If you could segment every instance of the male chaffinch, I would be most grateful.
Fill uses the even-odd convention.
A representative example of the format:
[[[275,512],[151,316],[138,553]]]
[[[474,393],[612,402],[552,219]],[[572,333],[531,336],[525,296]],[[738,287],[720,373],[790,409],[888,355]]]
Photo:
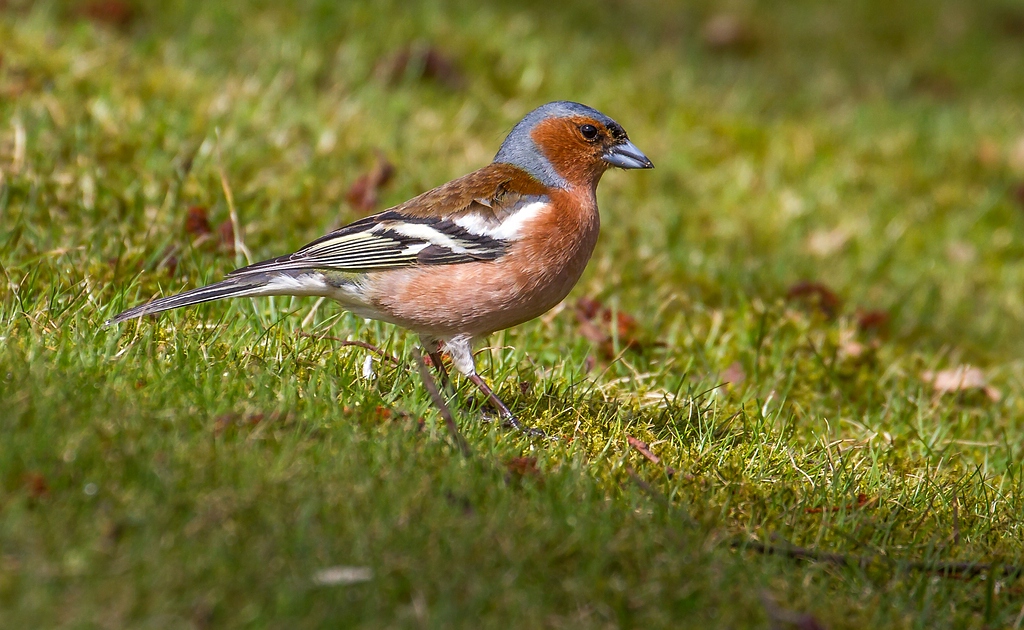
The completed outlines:
[[[107,323],[115,323],[153,313],[224,298],[280,295],[329,297],[362,317],[390,322],[416,332],[444,381],[448,380],[439,353],[447,351],[455,368],[477,386],[510,425],[522,429],[521,424],[476,372],[472,350],[473,340],[533,319],[559,303],[578,281],[596,245],[600,225],[595,190],[604,171],[613,166],[625,169],[653,169],[653,163],[629,140],[623,128],[608,116],[579,103],[557,100],[529,112],[508,134],[491,164],[382,212],[351,223],[316,240],[291,254],[259,262],[229,273],[222,281],[125,310]]]

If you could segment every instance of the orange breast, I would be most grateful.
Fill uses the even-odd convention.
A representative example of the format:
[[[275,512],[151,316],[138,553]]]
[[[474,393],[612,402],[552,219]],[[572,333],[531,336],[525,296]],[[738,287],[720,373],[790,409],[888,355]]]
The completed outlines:
[[[505,255],[495,260],[450,265],[422,266],[376,272],[367,279],[370,302],[393,322],[419,333],[442,338],[462,334],[476,337],[513,326],[541,315],[564,299],[581,276],[596,244],[599,230],[599,217],[593,192],[558,191],[551,195],[552,203],[524,225],[519,238],[514,241]]]

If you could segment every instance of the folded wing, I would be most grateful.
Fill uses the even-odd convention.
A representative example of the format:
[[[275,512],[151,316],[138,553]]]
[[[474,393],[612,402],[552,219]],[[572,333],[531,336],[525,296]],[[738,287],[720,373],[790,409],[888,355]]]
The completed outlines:
[[[505,253],[508,243],[499,230],[479,228],[484,225],[496,228],[525,201],[537,199],[536,182],[517,182],[522,175],[511,170],[505,165],[493,164],[385,211],[357,221],[321,237],[292,254],[256,263],[230,273],[229,277],[266,272],[304,270],[333,270],[359,273],[422,264],[437,265],[496,259]]]
[[[504,254],[507,245],[505,241],[468,231],[450,219],[411,217],[392,210],[360,220],[321,237],[292,254],[257,263],[229,273],[234,276],[260,272],[312,269],[364,272],[421,264],[450,264],[480,260],[493,260]]]

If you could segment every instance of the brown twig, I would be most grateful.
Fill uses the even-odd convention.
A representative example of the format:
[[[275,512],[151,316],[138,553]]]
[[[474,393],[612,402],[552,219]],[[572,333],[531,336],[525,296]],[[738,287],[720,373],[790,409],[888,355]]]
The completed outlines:
[[[332,336],[318,336],[310,333],[302,332],[298,332],[299,337],[312,338],[319,340],[328,340],[336,342],[343,346],[352,347],[359,347],[369,350],[384,359],[388,360],[397,365],[401,365],[401,359],[389,354],[379,347],[364,341],[356,340],[347,340]]]
[[[432,400],[442,416],[451,435],[463,456],[468,458],[471,454],[469,447],[458,429],[451,411],[441,395],[427,364],[418,348],[415,348],[416,358],[416,364],[423,382]]]
[[[660,464],[660,458],[653,454],[649,449],[648,445],[641,441],[631,436],[627,436],[627,442],[644,457],[651,462],[655,464]],[[676,473],[675,469],[667,465],[665,469],[669,478],[673,477]]]
[[[732,548],[751,551],[764,555],[776,555],[796,560],[825,563],[841,567],[854,566],[864,569],[878,562],[900,570],[925,573],[947,578],[964,579],[985,575],[992,579],[1000,578],[1015,579],[1024,576],[1024,564],[987,563],[970,561],[947,561],[899,560],[879,553],[861,554],[852,554],[826,551],[793,545],[787,542],[780,544],[767,544],[753,539],[734,539],[729,543]],[[631,480],[638,485],[643,492],[663,505],[672,505],[667,497],[642,478],[630,467],[626,465],[625,469]],[[632,442],[644,443],[629,437],[630,444],[637,448]]]
[[[771,545],[751,540],[739,540],[731,542],[731,546],[754,551],[763,555],[778,555],[797,560],[804,560],[821,562],[838,566],[848,566],[852,564],[861,568],[867,567],[876,559],[875,555],[861,556],[830,552],[800,547],[787,544],[783,545]]]
[[[753,540],[735,540],[730,545],[735,548],[750,550],[763,555],[777,555],[797,560],[821,562],[838,566],[857,566],[863,569],[877,562],[882,562],[904,570],[922,572],[950,578],[968,578],[983,575],[991,575],[995,577],[1017,578],[1024,575],[1024,565],[1013,565],[997,563],[928,561],[916,560],[899,560],[878,554],[866,554],[862,555],[831,552],[785,544],[767,544]]]

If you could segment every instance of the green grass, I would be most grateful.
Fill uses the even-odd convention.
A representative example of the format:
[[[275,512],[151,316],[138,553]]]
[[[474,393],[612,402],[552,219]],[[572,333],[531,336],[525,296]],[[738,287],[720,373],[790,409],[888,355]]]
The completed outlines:
[[[475,3],[302,2],[288,11],[273,3],[140,3],[120,25],[90,19],[84,4],[0,2],[0,627],[784,627],[805,613],[827,628],[1021,627],[1024,580],[991,572],[963,579],[907,569],[908,562],[1024,565],[1024,176],[1024,10],[1012,2],[734,2],[726,12],[746,25],[748,44],[718,51],[701,34],[719,3],[577,2]],[[653,172],[608,173],[600,189],[604,231],[589,270],[563,309],[490,339],[477,364],[524,421],[560,438],[537,442],[482,421],[479,400],[463,382],[453,409],[473,454],[460,457],[413,366],[413,338],[309,300],[265,299],[213,304],[111,328],[101,322],[123,308],[220,277],[243,260],[183,230],[188,207],[206,207],[214,227],[228,219],[223,171],[249,248],[260,258],[285,253],[357,215],[344,194],[380,151],[398,167],[380,208],[486,164],[511,125],[533,106],[561,97],[589,103],[616,118],[658,166]],[[585,295],[637,318],[639,353],[609,330],[611,357],[581,335],[573,307]],[[417,77],[415,67],[389,81],[380,70],[405,45],[436,47],[460,65],[461,86]],[[941,395],[922,374],[968,364],[980,367],[998,400],[977,389]],[[803,562],[736,546],[753,540],[873,558],[865,565]],[[842,299],[833,318],[786,294],[803,279],[824,283]],[[368,340],[403,358],[401,367],[372,359],[375,377],[363,378],[367,352],[298,333]],[[318,586],[317,572],[336,566],[368,568],[369,581]],[[858,310],[883,310],[890,319],[882,332],[860,330]],[[647,461],[627,440],[645,441],[661,462]]]

